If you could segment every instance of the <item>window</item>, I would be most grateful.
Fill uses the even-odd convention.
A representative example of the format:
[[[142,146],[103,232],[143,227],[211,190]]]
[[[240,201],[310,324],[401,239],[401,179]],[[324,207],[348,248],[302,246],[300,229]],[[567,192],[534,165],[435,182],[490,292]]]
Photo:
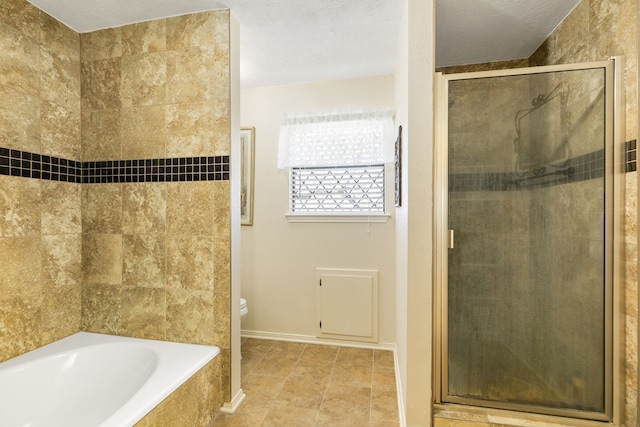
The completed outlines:
[[[351,212],[384,213],[384,177],[385,169],[383,164],[367,166],[353,166],[324,168],[320,167],[312,168],[291,168],[290,191],[290,212],[295,213],[340,213]]]
[[[391,161],[394,137],[391,110],[386,107],[367,110],[341,111],[332,113],[290,114],[282,118],[279,146],[279,167],[290,169],[289,204],[290,215],[318,215],[325,216],[348,215],[385,215],[385,163]]]

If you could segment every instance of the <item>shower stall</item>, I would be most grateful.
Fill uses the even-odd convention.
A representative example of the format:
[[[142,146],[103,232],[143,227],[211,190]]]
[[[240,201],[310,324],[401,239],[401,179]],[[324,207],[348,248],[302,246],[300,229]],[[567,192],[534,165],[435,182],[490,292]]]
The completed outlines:
[[[437,231],[436,275],[438,308],[436,322],[438,383],[436,393],[440,403],[460,404],[599,420],[613,419],[618,365],[613,355],[618,339],[616,318],[618,293],[616,236],[621,158],[616,139],[615,112],[615,60],[595,63],[475,73],[439,75],[439,137],[436,156]]]

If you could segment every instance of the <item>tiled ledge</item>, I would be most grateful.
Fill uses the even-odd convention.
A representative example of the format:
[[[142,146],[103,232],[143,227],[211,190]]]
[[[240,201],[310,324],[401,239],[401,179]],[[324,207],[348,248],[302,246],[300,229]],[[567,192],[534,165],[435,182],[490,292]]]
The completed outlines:
[[[83,162],[0,147],[0,175],[77,183],[127,183],[160,182],[212,181],[229,180],[229,156],[204,156],[154,159],[114,160]]]
[[[612,427],[615,425],[608,422],[587,420],[572,418],[511,411],[496,409],[483,408],[454,404],[434,404],[434,427],[450,427],[459,426],[462,421],[465,426],[474,427],[488,427],[492,426],[511,427],[529,427],[533,426],[540,427]]]

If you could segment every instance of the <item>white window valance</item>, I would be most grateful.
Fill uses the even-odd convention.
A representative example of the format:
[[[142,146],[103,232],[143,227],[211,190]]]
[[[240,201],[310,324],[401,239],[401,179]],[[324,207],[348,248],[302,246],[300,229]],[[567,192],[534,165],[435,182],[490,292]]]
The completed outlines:
[[[344,110],[320,113],[290,113],[282,116],[279,141],[278,168],[296,167],[322,167],[381,164],[393,161],[393,145],[395,140],[392,109],[385,107],[380,108]]]

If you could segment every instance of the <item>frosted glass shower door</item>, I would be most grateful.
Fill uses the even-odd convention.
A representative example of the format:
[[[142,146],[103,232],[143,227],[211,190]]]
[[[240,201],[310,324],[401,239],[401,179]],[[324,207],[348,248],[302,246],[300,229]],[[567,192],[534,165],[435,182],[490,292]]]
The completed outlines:
[[[608,61],[579,69],[559,70],[549,67],[491,73],[486,78],[480,73],[445,76],[447,147],[446,173],[449,185],[446,197],[447,237],[453,235],[446,256],[446,284],[442,292],[442,328],[441,377],[442,401],[607,420],[611,410],[611,250],[611,166],[613,162],[611,117],[612,91],[607,87],[611,65]]]

